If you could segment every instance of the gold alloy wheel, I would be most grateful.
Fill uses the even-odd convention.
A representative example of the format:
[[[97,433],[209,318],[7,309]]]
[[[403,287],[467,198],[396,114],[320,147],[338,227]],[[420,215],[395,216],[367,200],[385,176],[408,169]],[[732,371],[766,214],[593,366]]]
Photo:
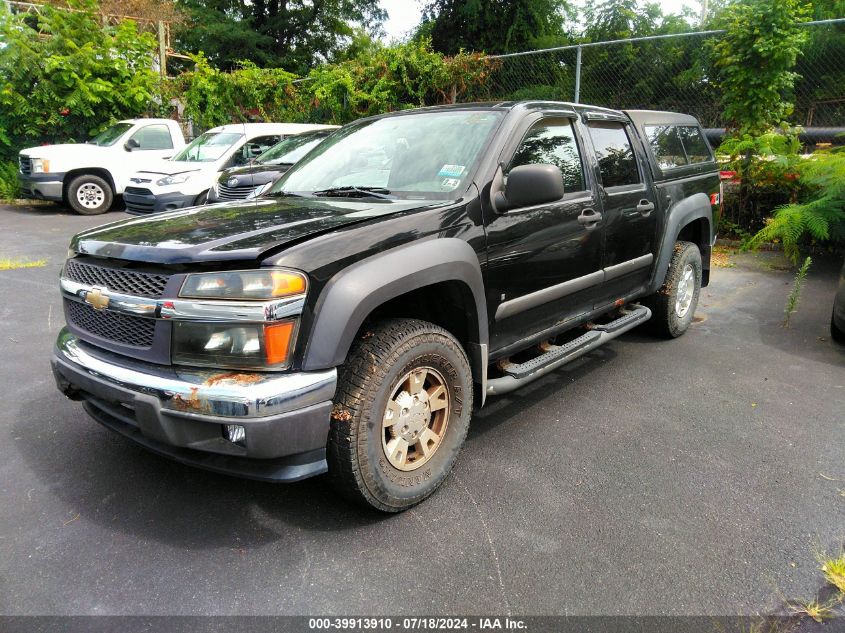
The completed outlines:
[[[448,392],[444,378],[436,369],[423,367],[412,370],[397,382],[392,390],[383,418],[382,442],[384,453],[391,465],[402,471],[415,470],[424,464],[433,456],[443,439],[448,424],[450,409]]]

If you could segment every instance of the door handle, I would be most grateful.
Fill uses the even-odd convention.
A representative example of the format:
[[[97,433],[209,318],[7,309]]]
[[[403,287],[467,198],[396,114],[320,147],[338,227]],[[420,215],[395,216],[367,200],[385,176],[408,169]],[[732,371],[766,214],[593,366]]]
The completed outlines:
[[[646,199],[641,199],[637,205],[636,210],[644,217],[648,217],[655,207],[654,203]]]
[[[589,230],[595,228],[602,217],[602,215],[591,208],[585,208],[577,218],[578,223],[582,225]]]

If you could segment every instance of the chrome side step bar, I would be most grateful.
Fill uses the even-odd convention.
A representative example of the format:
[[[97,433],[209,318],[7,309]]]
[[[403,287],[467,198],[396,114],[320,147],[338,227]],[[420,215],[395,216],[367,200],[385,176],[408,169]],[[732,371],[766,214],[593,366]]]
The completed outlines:
[[[512,391],[578,358],[615,338],[649,319],[652,314],[649,308],[634,304],[615,320],[604,325],[595,325],[583,335],[563,345],[548,345],[544,354],[523,363],[506,365],[503,369],[506,375],[499,378],[489,379],[487,383],[486,395],[501,395]]]

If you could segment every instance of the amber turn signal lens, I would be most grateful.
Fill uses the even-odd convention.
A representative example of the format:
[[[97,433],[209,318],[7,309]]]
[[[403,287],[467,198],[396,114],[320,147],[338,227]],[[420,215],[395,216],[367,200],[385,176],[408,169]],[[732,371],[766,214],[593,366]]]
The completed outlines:
[[[290,321],[286,322],[264,326],[265,357],[267,365],[271,366],[285,364],[288,358],[294,327],[294,322]]]
[[[299,274],[283,271],[272,271],[273,290],[272,297],[281,297],[300,294],[305,292],[306,284],[305,278]]]

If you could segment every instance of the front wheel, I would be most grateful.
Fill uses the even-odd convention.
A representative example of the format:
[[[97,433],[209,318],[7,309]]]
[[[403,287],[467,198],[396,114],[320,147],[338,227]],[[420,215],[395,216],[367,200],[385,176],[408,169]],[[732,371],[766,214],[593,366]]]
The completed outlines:
[[[330,480],[339,491],[355,501],[385,512],[403,511],[422,501],[437,489],[452,469],[467,433],[472,410],[473,391],[471,370],[464,351],[452,335],[438,326],[419,320],[395,319],[379,323],[356,340],[340,372],[338,390],[332,415],[327,451]]]
[[[658,292],[642,301],[652,309],[653,315],[648,325],[655,333],[666,338],[675,338],[681,336],[689,327],[692,322],[700,295],[702,275],[702,263],[700,251],[694,243],[682,241],[676,242],[664,283]]]
[[[86,215],[95,215],[107,212],[111,206],[114,198],[113,190],[107,181],[95,175],[86,174],[75,177],[69,184],[67,192],[67,200],[72,209],[79,214]]]
[[[830,328],[831,336],[833,340],[841,344],[845,344],[845,331],[838,327],[836,323],[834,315],[831,315]]]

